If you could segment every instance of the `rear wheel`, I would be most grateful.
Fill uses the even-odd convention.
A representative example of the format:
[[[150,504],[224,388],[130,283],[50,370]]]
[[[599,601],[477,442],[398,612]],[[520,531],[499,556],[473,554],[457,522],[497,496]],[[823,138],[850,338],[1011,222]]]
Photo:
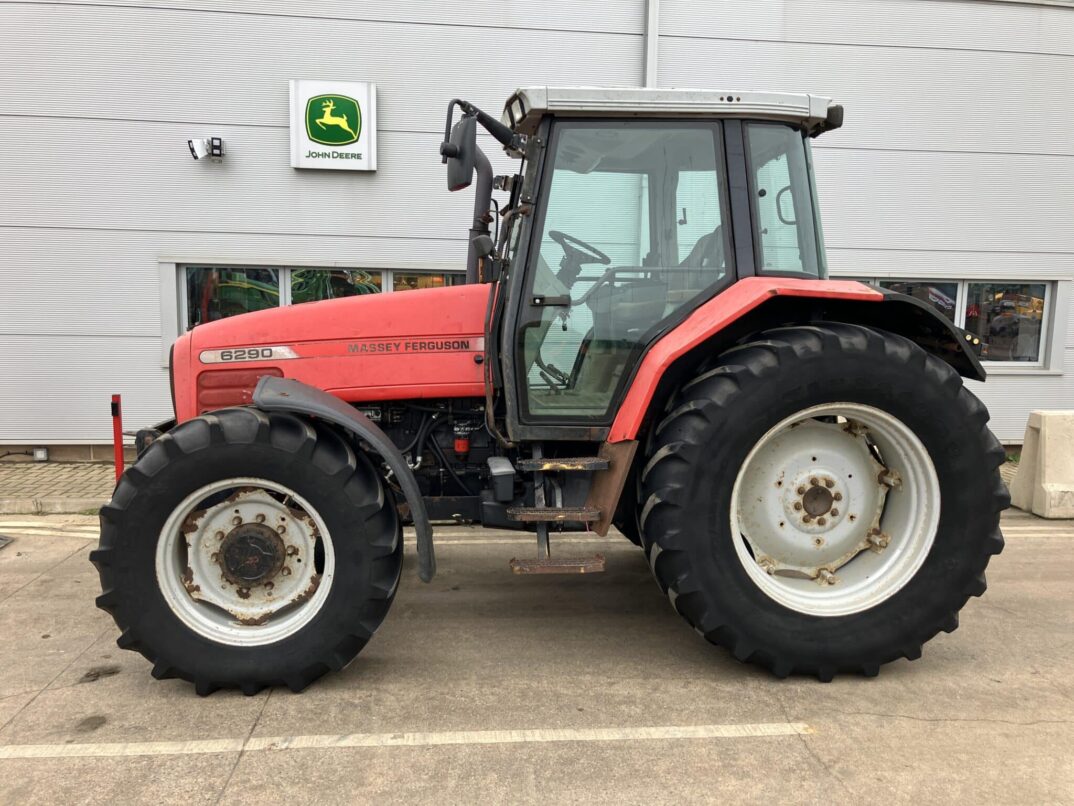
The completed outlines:
[[[251,695],[267,685],[286,685],[298,691],[330,669],[342,669],[362,648],[387,613],[399,579],[402,547],[399,522],[391,499],[370,462],[336,432],[287,414],[267,414],[255,409],[231,409],[188,421],[155,442],[121,480],[111,503],[102,510],[101,545],[90,557],[99,570],[103,591],[97,604],[112,614],[122,631],[119,646],[138,651],[154,663],[153,676],[190,679],[200,694],[231,686]]]
[[[722,355],[713,367],[682,389],[655,434],[643,477],[642,535],[653,572],[680,614],[710,641],[729,647],[738,659],[759,663],[781,676],[800,671],[828,679],[841,670],[875,674],[881,664],[900,657],[917,658],[925,641],[958,625],[957,614],[969,596],[984,593],[987,560],[1003,548],[997,520],[1009,499],[996,471],[1005,454],[986,426],[987,412],[950,367],[899,336],[858,326],[833,324],[775,330]]]

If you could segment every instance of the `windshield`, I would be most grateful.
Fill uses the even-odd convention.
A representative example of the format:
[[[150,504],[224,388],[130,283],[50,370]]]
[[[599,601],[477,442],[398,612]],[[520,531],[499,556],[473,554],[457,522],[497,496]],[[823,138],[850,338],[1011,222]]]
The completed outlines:
[[[750,192],[755,231],[754,239],[759,273],[791,274],[818,277],[826,276],[818,222],[814,215],[815,203],[808,143],[799,130],[785,124],[748,122],[745,127],[749,167]]]

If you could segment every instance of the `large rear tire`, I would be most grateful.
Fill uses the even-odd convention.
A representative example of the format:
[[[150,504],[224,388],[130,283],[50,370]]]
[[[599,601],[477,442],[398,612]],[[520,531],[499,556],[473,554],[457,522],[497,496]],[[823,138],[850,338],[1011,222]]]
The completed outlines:
[[[853,325],[828,323],[773,330],[720,356],[713,367],[682,388],[654,432],[648,461],[642,472],[643,506],[641,535],[655,577],[681,615],[711,642],[728,647],[738,660],[758,663],[780,676],[804,672],[828,681],[839,671],[876,675],[881,665],[901,657],[916,659],[933,635],[954,630],[967,598],[984,593],[986,563],[1003,548],[998,515],[1010,502],[997,470],[1005,454],[987,427],[988,412],[951,368],[901,336]]]
[[[99,571],[103,592],[96,601],[120,626],[119,647],[137,651],[151,661],[155,678],[179,677],[192,682],[203,696],[219,688],[238,688],[250,696],[266,686],[285,685],[298,692],[329,670],[341,670],[362,648],[385,617],[399,582],[402,552],[401,530],[393,500],[369,460],[333,429],[292,415],[241,408],[223,410],[188,421],[157,440],[121,478],[111,502],[101,510],[101,540],[91,559]]]

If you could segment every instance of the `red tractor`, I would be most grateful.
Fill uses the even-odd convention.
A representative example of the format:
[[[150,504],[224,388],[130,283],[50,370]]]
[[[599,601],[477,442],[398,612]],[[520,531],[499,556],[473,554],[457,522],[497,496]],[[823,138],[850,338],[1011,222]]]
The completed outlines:
[[[561,558],[549,545],[559,532],[619,530],[640,547],[675,609],[702,637],[778,675],[877,674],[880,664],[915,657],[938,631],[953,631],[967,598],[984,593],[986,564],[1004,545],[997,523],[1009,500],[997,470],[1005,454],[987,427],[988,412],[961,379],[985,379],[972,338],[920,300],[849,281],[828,281],[809,140],[842,124],[843,108],[811,95],[670,90],[531,87],[516,91],[499,121],[465,101],[450,102],[442,153],[451,191],[477,183],[465,285],[324,301],[247,314],[195,327],[175,342],[171,364],[175,419],[141,434],[138,456],[101,512],[101,544],[92,554],[104,590],[97,601],[120,625],[119,647],[140,651],[153,665],[153,676],[191,680],[199,694],[230,686],[251,694],[274,684],[297,690],[352,661],[385,617],[400,582],[405,522],[416,529],[419,576],[428,582],[435,573],[432,521],[453,520],[534,533],[537,556],[511,564],[515,573],[599,572],[603,558]],[[477,143],[478,124],[520,163],[517,174],[496,177]],[[506,194],[493,214],[493,189]]]

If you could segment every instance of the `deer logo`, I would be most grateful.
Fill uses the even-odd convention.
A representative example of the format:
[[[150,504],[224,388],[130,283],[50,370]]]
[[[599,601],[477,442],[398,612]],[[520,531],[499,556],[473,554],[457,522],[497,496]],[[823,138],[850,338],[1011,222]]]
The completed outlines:
[[[337,126],[341,128],[353,137],[357,136],[348,124],[348,119],[346,114],[336,115],[332,114],[336,103],[331,99],[327,99],[321,103],[323,111],[322,117],[314,122],[324,130],[327,126]]]
[[[340,146],[357,142],[361,129],[361,115],[358,103],[355,99],[345,96],[332,94],[316,96],[308,99],[306,113],[306,128],[309,139],[317,143]]]

